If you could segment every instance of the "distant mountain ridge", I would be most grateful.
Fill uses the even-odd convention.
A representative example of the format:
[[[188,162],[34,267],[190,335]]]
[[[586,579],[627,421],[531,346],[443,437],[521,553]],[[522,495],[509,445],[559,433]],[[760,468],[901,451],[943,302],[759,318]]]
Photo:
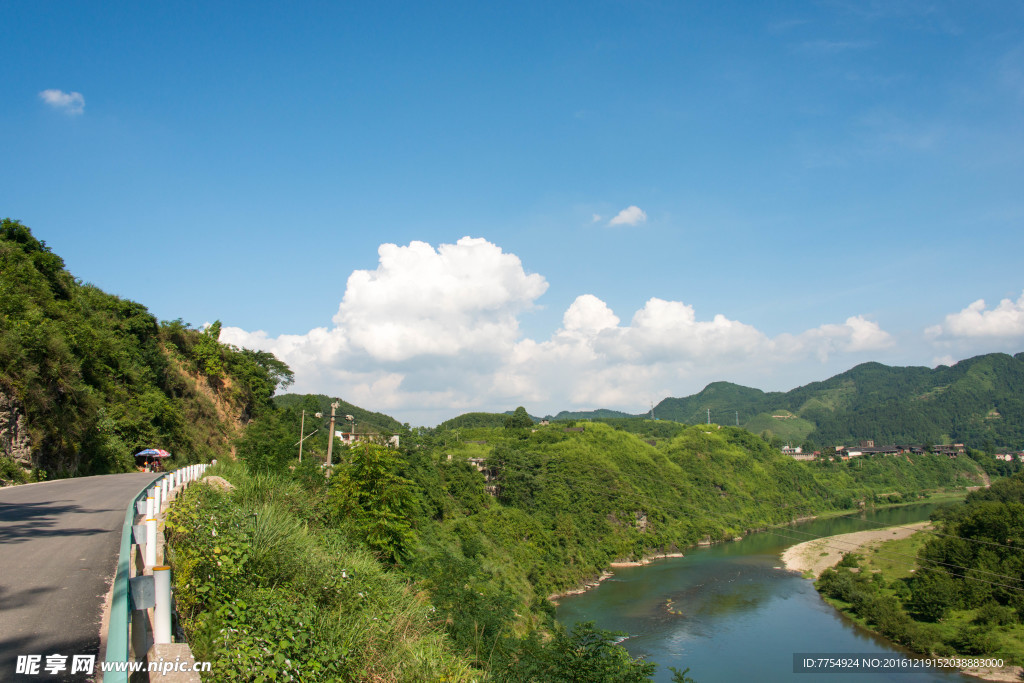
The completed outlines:
[[[301,394],[287,393],[274,396],[273,401],[277,407],[286,409],[291,408],[299,409],[307,397],[312,398],[317,406],[316,411],[306,411],[312,425],[314,419],[310,412],[319,412],[324,416],[324,420],[328,419],[331,412],[331,404],[336,401],[339,405],[335,412],[336,416],[336,431],[349,431],[349,424],[346,420],[345,415],[353,415],[360,434],[365,430],[392,433],[401,432],[404,428],[402,423],[390,416],[382,413],[370,411],[340,399],[321,394]]]
[[[767,431],[788,440],[830,445],[871,439],[879,443],[919,443],[962,442],[979,448],[986,444],[995,448],[1024,448],[1024,354],[993,353],[966,359],[952,366],[926,367],[894,367],[875,362],[864,363],[833,377],[784,392],[767,392],[727,382],[713,382],[696,394],[681,398],[667,397],[653,408],[654,417],[691,424],[709,421],[721,424],[736,424],[759,433]],[[563,411],[551,419],[599,419],[613,417],[649,417],[650,411],[635,415],[602,409],[593,411]]]

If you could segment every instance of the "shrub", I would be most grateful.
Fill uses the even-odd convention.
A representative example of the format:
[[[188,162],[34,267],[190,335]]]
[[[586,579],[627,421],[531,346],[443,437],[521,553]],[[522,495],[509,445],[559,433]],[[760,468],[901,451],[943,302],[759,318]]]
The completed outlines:
[[[1018,623],[1018,614],[1012,607],[1000,605],[994,601],[990,601],[981,607],[974,619],[972,623],[983,625],[1005,626]]]
[[[0,456],[0,486],[4,485],[2,480],[8,480],[16,484],[20,484],[27,483],[29,477],[25,470],[21,467],[12,459],[5,456]]]

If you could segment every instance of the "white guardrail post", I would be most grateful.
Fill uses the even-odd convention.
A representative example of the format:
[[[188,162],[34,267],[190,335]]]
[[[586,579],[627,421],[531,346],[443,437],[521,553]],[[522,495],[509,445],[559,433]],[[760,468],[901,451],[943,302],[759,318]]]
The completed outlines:
[[[153,575],[155,587],[155,599],[153,619],[154,643],[159,644],[166,644],[171,642],[171,601],[170,582],[171,574],[170,567],[165,565],[153,566]]]
[[[144,562],[146,570],[156,566],[157,546],[157,520],[151,517],[146,519],[145,523],[146,531],[146,537],[144,549]]]

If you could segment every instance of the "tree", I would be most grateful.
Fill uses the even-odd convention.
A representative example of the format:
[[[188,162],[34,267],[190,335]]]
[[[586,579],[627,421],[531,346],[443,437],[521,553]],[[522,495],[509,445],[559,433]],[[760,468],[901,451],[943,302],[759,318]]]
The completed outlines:
[[[288,425],[284,423],[280,415],[276,413],[269,413],[249,423],[243,436],[236,441],[237,457],[244,462],[251,472],[283,472],[297,450],[292,447],[293,439]]]
[[[536,631],[521,641],[518,651],[514,651],[506,666],[496,672],[495,680],[508,682],[557,681],[619,683],[637,683],[650,680],[656,668],[656,664],[632,658],[628,651],[614,643],[614,638],[622,634],[598,629],[592,621],[575,624],[571,631],[557,625],[551,638],[545,642]],[[684,672],[678,672],[674,680],[687,680]]]
[[[532,419],[526,411],[524,407],[520,406],[505,420],[504,427],[507,429],[524,429],[533,427],[534,423]]]
[[[332,478],[329,496],[336,516],[339,520],[351,522],[370,547],[393,561],[399,561],[415,539],[412,524],[418,512],[412,488],[413,482],[398,473],[405,463],[394,450],[381,445],[364,442],[351,450],[352,460],[350,464],[337,467]]]
[[[915,575],[911,582],[911,600],[908,607],[928,621],[940,621],[950,609],[959,605],[957,586],[949,574],[942,570],[929,567],[925,567]]]

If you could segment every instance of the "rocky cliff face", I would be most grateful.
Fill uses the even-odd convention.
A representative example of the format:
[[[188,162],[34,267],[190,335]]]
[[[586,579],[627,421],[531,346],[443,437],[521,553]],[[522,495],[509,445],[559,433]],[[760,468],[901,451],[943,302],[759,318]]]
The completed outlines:
[[[15,399],[0,391],[0,455],[12,458],[15,462],[29,469],[32,465],[32,453],[27,424],[23,409]]]

